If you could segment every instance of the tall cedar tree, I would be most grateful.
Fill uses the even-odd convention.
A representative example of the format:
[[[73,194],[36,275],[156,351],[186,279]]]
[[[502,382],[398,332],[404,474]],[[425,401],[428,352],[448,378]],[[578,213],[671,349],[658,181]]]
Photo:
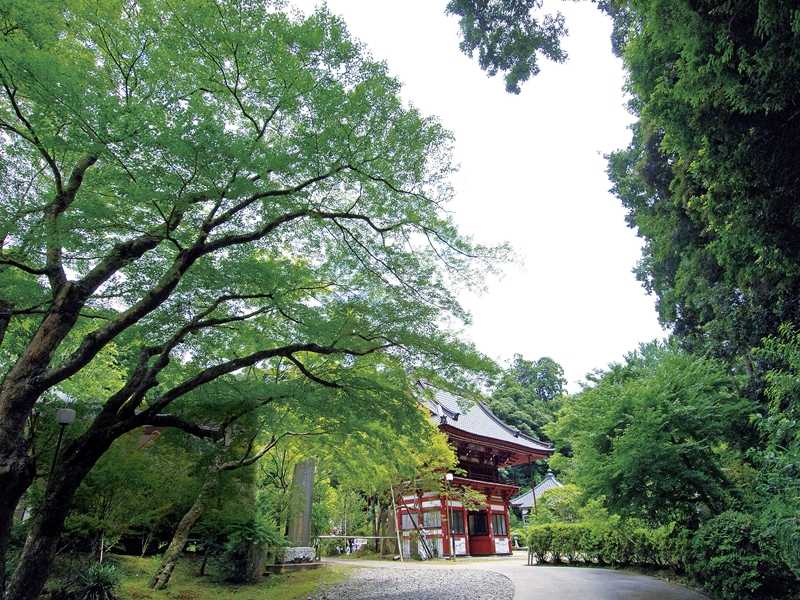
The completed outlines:
[[[800,321],[800,167],[797,159],[800,143],[800,8],[790,0],[713,2],[701,0],[632,0],[607,2],[606,8],[614,18],[614,46],[626,63],[631,110],[638,118],[630,147],[610,156],[609,169],[614,191],[628,211],[628,222],[646,242],[637,275],[657,298],[660,317],[688,347],[726,357],[745,356],[764,336],[776,334],[781,323]]]

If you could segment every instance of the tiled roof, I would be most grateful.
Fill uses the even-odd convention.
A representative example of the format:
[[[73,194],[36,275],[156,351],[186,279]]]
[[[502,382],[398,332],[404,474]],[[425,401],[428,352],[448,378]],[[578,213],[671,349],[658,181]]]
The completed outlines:
[[[439,421],[444,417],[446,424],[450,427],[467,433],[510,443],[538,452],[550,454],[554,451],[552,446],[524,434],[504,423],[496,416],[482,402],[474,402],[462,399],[448,392],[431,386],[425,383],[419,384],[433,395],[423,395],[422,401]]]
[[[529,490],[515,497],[510,500],[511,505],[523,509],[532,509],[534,493],[537,500],[539,500],[544,492],[554,488],[564,486],[555,477],[555,476],[550,470],[543,480],[531,490]]]

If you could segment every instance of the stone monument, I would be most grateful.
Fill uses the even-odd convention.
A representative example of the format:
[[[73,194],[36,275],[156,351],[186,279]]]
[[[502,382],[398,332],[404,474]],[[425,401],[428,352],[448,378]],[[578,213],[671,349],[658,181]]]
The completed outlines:
[[[289,513],[287,528],[287,537],[289,545],[285,550],[282,563],[295,563],[312,562],[315,558],[315,550],[311,545],[311,526],[313,491],[316,464],[314,458],[309,458],[297,463],[294,469],[290,496]]]

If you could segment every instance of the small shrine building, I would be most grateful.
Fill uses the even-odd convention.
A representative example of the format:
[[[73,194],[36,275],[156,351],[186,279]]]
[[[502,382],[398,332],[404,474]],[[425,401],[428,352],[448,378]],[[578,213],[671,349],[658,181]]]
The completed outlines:
[[[531,513],[535,510],[536,504],[545,492],[558,487],[563,487],[563,484],[557,479],[552,471],[548,471],[544,479],[532,489],[525,492],[511,499],[510,504],[512,508],[521,518],[524,524]]]
[[[445,391],[420,383],[425,393],[421,394],[421,401],[431,413],[431,417],[447,436],[458,457],[458,466],[466,474],[453,477],[449,484],[452,488],[465,487],[471,488],[486,496],[486,506],[478,510],[466,510],[461,502],[439,491],[419,491],[398,499],[397,522],[404,556],[411,556],[412,544],[417,544],[417,551],[427,557],[433,556],[446,557],[453,553],[457,556],[499,555],[510,554],[512,550],[509,532],[509,517],[510,501],[519,490],[518,486],[501,481],[499,468],[524,464],[552,456],[552,446],[522,433],[503,422],[481,402],[467,402]],[[425,542],[417,542],[423,530]]]

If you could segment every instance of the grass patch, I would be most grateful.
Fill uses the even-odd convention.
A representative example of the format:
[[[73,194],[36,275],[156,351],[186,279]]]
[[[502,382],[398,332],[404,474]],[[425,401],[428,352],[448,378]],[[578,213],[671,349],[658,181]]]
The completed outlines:
[[[345,580],[349,575],[351,568],[337,565],[328,565],[315,569],[287,574],[265,576],[260,583],[249,585],[234,585],[222,582],[211,576],[200,577],[196,575],[199,567],[193,559],[185,558],[178,564],[167,589],[160,591],[153,591],[148,586],[149,579],[158,566],[159,557],[143,558],[128,556],[116,556],[112,559],[118,564],[123,574],[119,590],[121,600],[293,600],[307,597],[329,586]]]

